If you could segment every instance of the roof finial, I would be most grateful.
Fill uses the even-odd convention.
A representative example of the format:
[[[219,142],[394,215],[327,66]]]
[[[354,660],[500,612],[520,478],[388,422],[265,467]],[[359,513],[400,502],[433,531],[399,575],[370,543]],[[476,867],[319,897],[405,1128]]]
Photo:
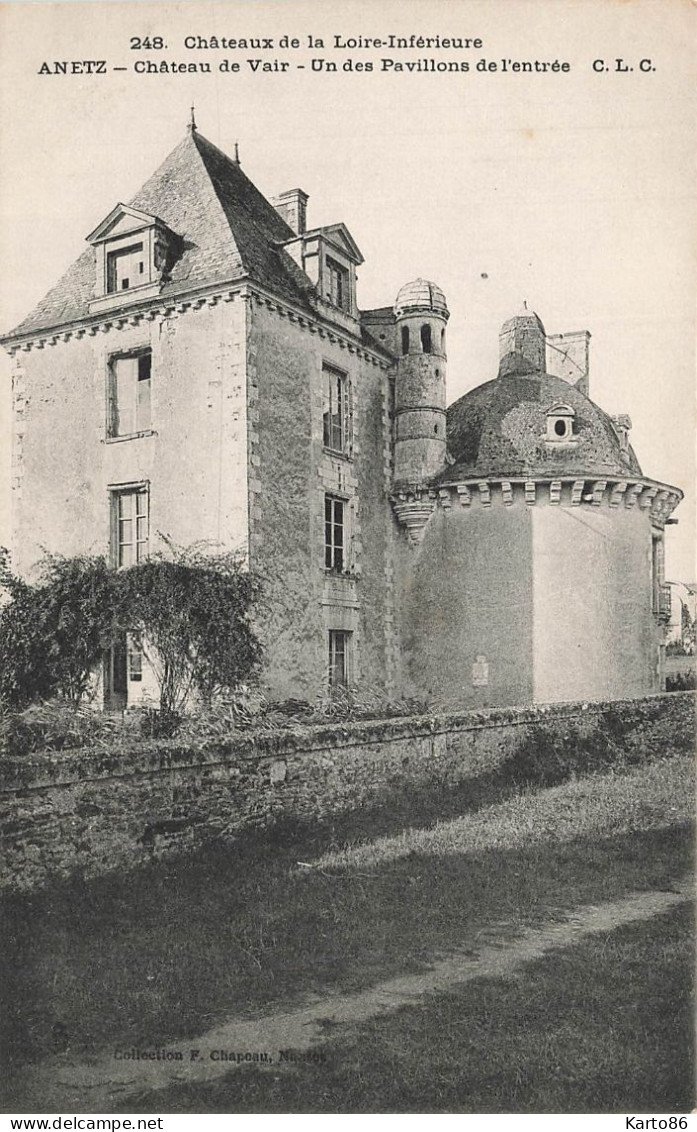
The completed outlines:
[[[528,309],[526,300],[523,300],[523,306],[524,310],[526,310]]]
[[[193,103],[190,108],[191,114],[189,126],[189,130],[193,133],[197,128],[195,118],[195,108]]]
[[[235,162],[239,165],[240,164],[239,151],[239,146],[236,140],[234,150],[234,158]]]

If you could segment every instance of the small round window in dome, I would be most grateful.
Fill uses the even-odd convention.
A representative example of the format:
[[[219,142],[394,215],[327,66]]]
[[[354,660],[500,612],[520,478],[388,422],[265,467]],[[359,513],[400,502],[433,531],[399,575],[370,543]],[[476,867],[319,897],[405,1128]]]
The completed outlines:
[[[571,407],[565,404],[558,404],[547,411],[547,419],[546,441],[555,444],[562,442],[573,443],[578,439],[575,435],[575,412]]]

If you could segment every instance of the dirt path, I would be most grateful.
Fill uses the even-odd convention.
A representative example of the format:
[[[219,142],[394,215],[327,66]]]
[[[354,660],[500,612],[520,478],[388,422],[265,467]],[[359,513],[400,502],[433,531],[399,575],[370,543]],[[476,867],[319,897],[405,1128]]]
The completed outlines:
[[[210,1081],[230,1071],[238,1062],[220,1059],[219,1054],[266,1054],[268,1063],[278,1064],[280,1050],[292,1050],[297,1054],[320,1048],[325,1035],[325,1022],[354,1024],[422,1000],[425,996],[480,977],[506,977],[525,964],[539,958],[551,950],[571,946],[591,934],[609,930],[659,914],[688,899],[694,894],[691,880],[684,879],[671,891],[636,893],[614,903],[581,907],[567,921],[527,932],[505,946],[484,946],[475,957],[457,953],[437,962],[428,972],[394,978],[352,995],[337,994],[315,999],[296,1011],[227,1022],[185,1042],[162,1043],[162,1049],[178,1057],[168,1060],[117,1060],[113,1050],[105,1051],[79,1062],[69,1052],[26,1069],[13,1090],[12,1104],[16,1112],[42,1112],[109,1113],[115,1103],[122,1104],[129,1098],[180,1083]]]

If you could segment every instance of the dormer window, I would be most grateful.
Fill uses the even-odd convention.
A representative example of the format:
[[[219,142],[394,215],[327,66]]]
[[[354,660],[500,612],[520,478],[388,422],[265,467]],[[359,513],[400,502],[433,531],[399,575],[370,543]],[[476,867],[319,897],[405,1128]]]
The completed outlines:
[[[107,292],[112,293],[118,291],[127,290],[144,282],[145,268],[143,243],[139,243],[120,250],[113,251],[107,253]]]
[[[95,297],[90,304],[90,310],[110,309],[119,304],[152,297],[158,294],[166,281],[180,249],[180,239],[157,217],[125,205],[118,205],[88,238],[95,248]]]
[[[348,271],[334,260],[327,256],[328,293],[327,298],[333,305],[343,310],[348,310],[350,299],[349,276]]]
[[[322,312],[325,317],[342,325],[346,325],[346,317],[355,320],[359,318],[356,297],[356,269],[364,259],[345,225],[335,224],[320,228],[304,231],[292,239],[283,241],[281,245],[305,273],[317,290],[317,295],[322,305]],[[282,200],[277,207],[285,217]]]
[[[548,444],[558,445],[568,443],[575,443],[578,439],[576,425],[575,412],[569,405],[559,404],[548,410],[546,421],[546,432],[545,439]]]

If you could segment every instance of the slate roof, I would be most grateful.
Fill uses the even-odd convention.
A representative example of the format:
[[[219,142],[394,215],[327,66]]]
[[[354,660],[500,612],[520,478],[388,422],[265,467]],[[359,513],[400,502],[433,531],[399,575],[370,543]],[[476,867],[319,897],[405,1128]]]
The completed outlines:
[[[454,402],[447,410],[447,448],[454,461],[438,478],[442,482],[454,483],[469,478],[532,476],[547,477],[575,475],[602,478],[609,475],[623,477],[642,476],[641,468],[630,446],[626,460],[621,455],[620,443],[609,416],[579,390],[563,380],[546,374],[536,373],[530,375],[500,377],[481,385]],[[553,446],[545,444],[547,412],[562,403],[574,410],[578,441],[575,445]]]
[[[250,181],[239,165],[193,129],[189,132],[129,203],[133,207],[155,215],[183,239],[183,253],[174,265],[170,280],[162,287],[161,296],[174,295],[199,286],[237,280],[248,277],[283,297],[308,307],[315,287],[280,244],[295,237],[295,233]],[[88,304],[95,296],[96,269],[94,247],[88,248],[30,314],[6,338],[69,324],[89,316]]]

